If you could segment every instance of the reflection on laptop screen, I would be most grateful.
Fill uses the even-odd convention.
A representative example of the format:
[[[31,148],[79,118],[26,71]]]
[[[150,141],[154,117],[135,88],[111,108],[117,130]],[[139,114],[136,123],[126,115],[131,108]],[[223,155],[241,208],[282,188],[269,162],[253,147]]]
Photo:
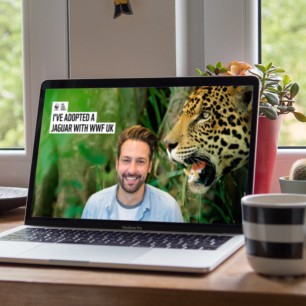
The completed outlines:
[[[241,224],[240,200],[246,191],[248,181],[251,117],[252,86],[242,86],[168,87],[84,88],[66,88],[46,89],[45,94],[35,177],[32,216],[39,217],[167,222],[212,224]]]

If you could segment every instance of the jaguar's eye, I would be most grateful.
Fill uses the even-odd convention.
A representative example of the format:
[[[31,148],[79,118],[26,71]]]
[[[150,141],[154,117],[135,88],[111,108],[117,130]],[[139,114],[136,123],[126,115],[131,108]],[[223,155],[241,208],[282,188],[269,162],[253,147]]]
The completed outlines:
[[[208,112],[203,112],[202,114],[202,118],[205,120],[209,119],[210,117],[210,113]]]
[[[197,123],[202,123],[210,119],[211,114],[210,113],[210,112],[205,111],[203,112],[199,115],[197,119]]]

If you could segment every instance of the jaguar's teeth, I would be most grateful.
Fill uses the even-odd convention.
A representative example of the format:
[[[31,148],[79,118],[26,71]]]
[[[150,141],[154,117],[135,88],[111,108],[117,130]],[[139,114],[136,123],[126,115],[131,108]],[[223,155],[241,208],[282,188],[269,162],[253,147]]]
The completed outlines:
[[[188,180],[189,182],[194,181],[199,179],[199,175],[200,171],[192,169],[190,171],[186,169],[184,169],[184,171],[186,175],[188,178]]]

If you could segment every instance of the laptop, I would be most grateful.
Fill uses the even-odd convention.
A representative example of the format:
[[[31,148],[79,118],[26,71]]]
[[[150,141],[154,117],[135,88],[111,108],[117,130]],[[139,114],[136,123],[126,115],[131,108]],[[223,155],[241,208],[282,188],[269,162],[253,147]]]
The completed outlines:
[[[1,233],[0,238],[0,262],[28,264],[169,271],[203,273],[211,271],[243,245],[240,198],[253,192],[253,180],[258,108],[259,81],[253,76],[221,77],[194,77],[119,79],[51,80],[44,81],[41,88],[30,180],[24,225]],[[125,129],[136,126],[144,127],[157,137],[158,145],[153,155],[151,170],[144,179],[144,200],[152,190],[154,194],[140,216],[131,214],[126,204],[121,201],[118,194],[121,187],[117,169],[118,147],[118,138]],[[97,215],[92,209],[105,212]],[[139,210],[143,208],[142,202],[137,204]],[[126,155],[133,154],[128,149]],[[136,177],[129,177],[130,182]],[[156,198],[160,193],[164,196]]]

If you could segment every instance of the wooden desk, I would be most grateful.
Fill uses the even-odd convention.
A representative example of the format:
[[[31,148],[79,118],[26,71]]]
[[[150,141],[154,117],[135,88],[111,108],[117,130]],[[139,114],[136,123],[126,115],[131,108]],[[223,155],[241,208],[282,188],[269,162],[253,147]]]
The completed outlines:
[[[297,278],[288,280],[267,278],[255,274],[247,263],[244,247],[242,248],[216,270],[206,275],[127,271],[122,270],[69,268],[0,264],[0,306],[13,305],[72,305],[76,306],[103,305],[129,305],[133,306],[186,305],[228,306],[233,305],[245,306],[286,305],[291,306],[306,305],[306,277]],[[22,223],[24,208],[0,214],[0,231]]]

